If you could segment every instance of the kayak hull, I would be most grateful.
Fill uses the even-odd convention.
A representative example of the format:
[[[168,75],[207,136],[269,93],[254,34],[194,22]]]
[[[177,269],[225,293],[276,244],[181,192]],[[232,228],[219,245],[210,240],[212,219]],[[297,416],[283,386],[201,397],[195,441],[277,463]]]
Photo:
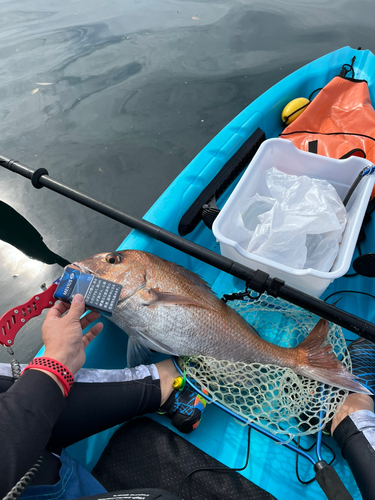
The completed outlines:
[[[258,127],[264,131],[267,139],[277,137],[282,132],[281,112],[287,103],[298,97],[307,97],[316,89],[321,88],[340,72],[342,66],[356,56],[356,78],[368,80],[373,103],[375,88],[374,76],[375,58],[370,51],[360,51],[345,47],[316,60],[293,73],[263,94],[231,121],[193,160],[168,188],[145,215],[145,219],[177,234],[180,219],[192,203],[225,164]],[[296,454],[256,431],[252,431],[250,457],[250,464],[242,474],[246,477],[278,498],[314,500],[326,498],[316,481],[306,487],[297,481],[295,470]],[[183,437],[229,467],[242,467],[245,461],[247,449],[246,428],[213,404],[207,406],[204,416],[197,430]],[[245,289],[243,282],[175,249],[155,240],[139,231],[132,231],[120,246],[118,250],[131,249],[144,250],[179,264],[197,273],[210,284],[219,297],[223,294]],[[127,336],[104,317],[105,330],[88,348],[85,367],[110,368],[121,368],[126,366],[126,354]],[[95,464],[114,430],[113,428],[69,448],[69,452],[90,470]],[[370,299],[348,294],[348,300],[343,299],[341,308],[375,323],[375,312]],[[335,280],[327,289],[324,296],[339,290],[363,290],[369,293],[374,293],[372,279],[358,277]],[[329,444],[336,453],[335,469],[355,500],[361,497],[351,473],[334,442],[330,439]],[[221,252],[213,233],[201,222],[186,238],[215,252]],[[300,476],[304,481],[314,476],[312,462],[301,457],[299,467]],[[375,237],[371,234],[363,244],[363,253],[372,251],[375,246]],[[159,415],[149,416],[175,431],[167,418]],[[236,183],[220,198],[219,209],[223,206]],[[324,459],[329,462],[333,456],[323,448]],[[353,339],[356,335],[345,331],[346,339]],[[311,438],[306,438],[302,445],[312,444]]]

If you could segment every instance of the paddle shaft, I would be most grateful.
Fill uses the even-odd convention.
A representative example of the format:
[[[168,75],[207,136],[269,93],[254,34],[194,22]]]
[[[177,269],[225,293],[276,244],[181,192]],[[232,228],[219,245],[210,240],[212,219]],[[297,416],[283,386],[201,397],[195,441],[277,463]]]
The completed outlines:
[[[48,172],[44,169],[32,170],[16,161],[0,156],[0,166],[19,174],[31,180],[32,184],[37,188],[45,187],[104,215],[133,229],[140,230],[151,237],[202,261],[220,270],[245,281],[249,287],[259,292],[267,291],[270,295],[276,295],[289,302],[338,325],[360,336],[375,342],[375,324],[371,323],[309,295],[269,277],[265,279],[264,272],[260,291],[252,282],[257,279],[260,271],[255,271],[243,265],[194,243],[143,219],[140,219],[125,213],[112,206],[99,201],[49,177]],[[277,283],[277,293],[273,292]]]

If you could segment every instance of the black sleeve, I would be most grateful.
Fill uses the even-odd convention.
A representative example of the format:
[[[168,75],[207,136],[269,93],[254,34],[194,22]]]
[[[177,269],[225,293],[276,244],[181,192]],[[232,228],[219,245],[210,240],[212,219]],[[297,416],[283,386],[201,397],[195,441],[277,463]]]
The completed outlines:
[[[27,370],[16,383],[5,392],[0,394],[0,499],[4,496],[36,462],[44,450],[50,437],[53,426],[66,405],[65,400],[59,387],[53,379],[43,372],[34,370]]]
[[[333,437],[342,452],[342,456],[346,459],[352,472],[362,496],[363,500],[374,500],[375,478],[374,472],[375,468],[375,452],[374,448],[368,440],[363,432],[358,429],[356,425],[348,415],[338,424],[333,434]]]

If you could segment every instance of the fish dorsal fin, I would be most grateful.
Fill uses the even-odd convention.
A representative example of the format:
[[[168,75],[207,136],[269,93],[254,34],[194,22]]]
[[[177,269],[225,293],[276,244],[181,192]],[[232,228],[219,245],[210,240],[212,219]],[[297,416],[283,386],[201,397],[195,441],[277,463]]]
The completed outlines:
[[[207,306],[203,304],[196,299],[168,292],[162,292],[157,289],[151,289],[143,288],[142,290],[138,291],[137,295],[141,298],[143,305],[148,306],[174,306],[178,305],[183,306],[193,306],[205,309],[207,309]]]
[[[154,266],[160,267],[163,271],[170,273],[174,273],[183,277],[188,280],[191,284],[195,286],[200,287],[210,292],[215,295],[208,283],[197,274],[180,265],[175,263],[176,262],[167,261],[155,255],[144,252],[148,257],[151,264],[151,267]]]
[[[195,273],[175,263],[170,263],[175,269],[178,273],[182,275],[188,279],[195,285],[204,288],[212,293],[214,293],[208,283]]]

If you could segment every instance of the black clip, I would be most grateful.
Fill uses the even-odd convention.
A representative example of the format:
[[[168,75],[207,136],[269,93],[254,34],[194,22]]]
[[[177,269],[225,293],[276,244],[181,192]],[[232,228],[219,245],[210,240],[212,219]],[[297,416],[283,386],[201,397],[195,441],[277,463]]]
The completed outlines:
[[[270,275],[265,272],[258,269],[251,278],[246,281],[246,285],[247,289],[249,288],[259,293],[260,295],[264,293],[267,289],[266,283]]]
[[[240,292],[229,294],[223,294],[223,296],[221,299],[225,304],[229,301],[240,300],[244,300],[246,297],[250,300],[256,300],[262,295],[260,294],[256,295],[258,296],[253,296],[251,295],[251,291],[247,286],[245,292]]]
[[[272,279],[271,283],[268,289],[267,290],[267,294],[273,297],[278,297],[278,293],[281,287],[284,286],[285,283],[286,282],[278,278],[273,278],[275,279]]]
[[[246,288],[244,292],[239,292],[231,294],[224,294],[221,300],[225,303],[228,301],[237,300],[244,300],[246,297],[250,300],[255,300],[259,299],[266,289],[266,282],[269,276],[268,274],[260,270],[256,270],[252,278],[248,279],[246,282]],[[251,295],[251,291],[259,292],[257,296]]]

